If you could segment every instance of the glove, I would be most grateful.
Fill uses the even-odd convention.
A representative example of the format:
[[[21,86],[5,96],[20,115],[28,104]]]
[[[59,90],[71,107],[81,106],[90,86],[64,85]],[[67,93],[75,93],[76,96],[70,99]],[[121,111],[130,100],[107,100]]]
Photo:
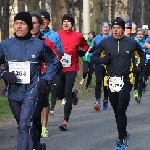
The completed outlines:
[[[57,73],[55,74],[59,74],[59,72],[61,72],[63,68],[62,64],[59,60],[58,65]]]
[[[2,75],[3,80],[4,80],[9,83],[12,84],[16,83],[17,79],[17,78],[14,72],[3,72]]]
[[[80,57],[85,56],[86,51],[80,50],[78,50],[77,53]]]
[[[38,83],[37,88],[40,93],[43,93],[47,88],[48,83],[47,82],[45,79],[40,79]]]
[[[139,75],[141,71],[141,68],[139,67],[137,67],[133,69],[133,73]]]
[[[107,56],[103,57],[103,62],[104,64],[108,64],[111,63],[112,59],[110,52]]]

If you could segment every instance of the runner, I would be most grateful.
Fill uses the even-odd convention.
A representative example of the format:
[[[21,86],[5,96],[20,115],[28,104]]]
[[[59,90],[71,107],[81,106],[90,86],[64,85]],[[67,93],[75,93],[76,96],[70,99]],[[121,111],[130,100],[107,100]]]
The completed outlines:
[[[132,54],[136,52],[141,57],[140,62],[138,65],[138,67],[133,70],[136,73],[141,72],[142,68],[143,68],[145,59],[143,50],[141,48],[136,41],[131,38],[124,36],[125,25],[125,21],[119,17],[116,18],[116,19],[112,21],[112,36],[102,40],[93,53],[91,60],[94,63],[98,65],[101,64],[106,64],[107,68],[107,72],[109,77],[109,83],[108,81],[109,89],[109,100],[114,111],[117,125],[118,133],[118,141],[117,139],[115,150],[124,150],[127,146],[127,140],[129,137],[129,135],[126,129],[127,125],[127,118],[126,114],[127,108],[129,104],[130,99],[131,83],[131,76],[134,77],[131,73],[132,65]],[[103,51],[106,55],[102,58],[100,58],[100,57]]]

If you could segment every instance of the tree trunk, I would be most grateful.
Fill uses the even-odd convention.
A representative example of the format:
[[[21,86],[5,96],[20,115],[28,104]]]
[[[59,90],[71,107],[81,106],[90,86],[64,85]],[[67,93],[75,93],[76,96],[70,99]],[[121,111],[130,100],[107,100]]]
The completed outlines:
[[[143,11],[142,5],[143,7],[143,5],[141,0],[135,0],[137,1],[134,0],[133,3],[134,8],[133,6],[133,8],[132,19],[137,22],[137,26],[140,27],[142,27],[142,19],[143,15],[142,17]]]
[[[18,6],[18,12],[23,11],[25,11],[25,0],[17,0]]]
[[[39,4],[39,0],[26,0],[27,8],[29,12],[34,11],[36,11],[37,10],[39,5],[37,4]]]
[[[94,0],[92,1],[93,5],[93,10],[91,18],[91,20],[90,24],[91,30],[93,30],[97,33],[99,33],[100,27],[99,29],[101,22],[101,15],[103,4],[102,0]]]
[[[62,28],[62,18],[65,13],[67,13],[66,4],[65,0],[52,0],[51,3],[51,14],[52,26],[53,30],[57,31],[58,30]]]
[[[128,17],[127,18],[128,20],[132,20],[132,16],[133,8],[133,0],[127,0],[127,13]]]
[[[144,0],[144,11],[143,20],[143,24],[148,25],[149,27],[150,30],[150,15],[149,13],[150,7],[150,0]]]
[[[3,18],[2,31],[2,40],[3,40],[9,37],[9,0],[4,0],[3,11]]]

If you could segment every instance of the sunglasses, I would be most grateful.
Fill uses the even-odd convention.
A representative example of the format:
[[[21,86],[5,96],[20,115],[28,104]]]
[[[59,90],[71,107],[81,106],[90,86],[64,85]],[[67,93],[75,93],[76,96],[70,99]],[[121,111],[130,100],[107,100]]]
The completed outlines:
[[[129,27],[124,27],[127,29],[132,29]]]

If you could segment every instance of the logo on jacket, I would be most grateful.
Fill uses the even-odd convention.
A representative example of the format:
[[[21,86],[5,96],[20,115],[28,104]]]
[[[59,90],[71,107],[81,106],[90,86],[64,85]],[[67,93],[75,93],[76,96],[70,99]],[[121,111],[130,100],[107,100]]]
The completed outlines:
[[[129,53],[129,51],[126,51],[126,53]]]
[[[37,57],[33,54],[30,56],[33,58]]]

